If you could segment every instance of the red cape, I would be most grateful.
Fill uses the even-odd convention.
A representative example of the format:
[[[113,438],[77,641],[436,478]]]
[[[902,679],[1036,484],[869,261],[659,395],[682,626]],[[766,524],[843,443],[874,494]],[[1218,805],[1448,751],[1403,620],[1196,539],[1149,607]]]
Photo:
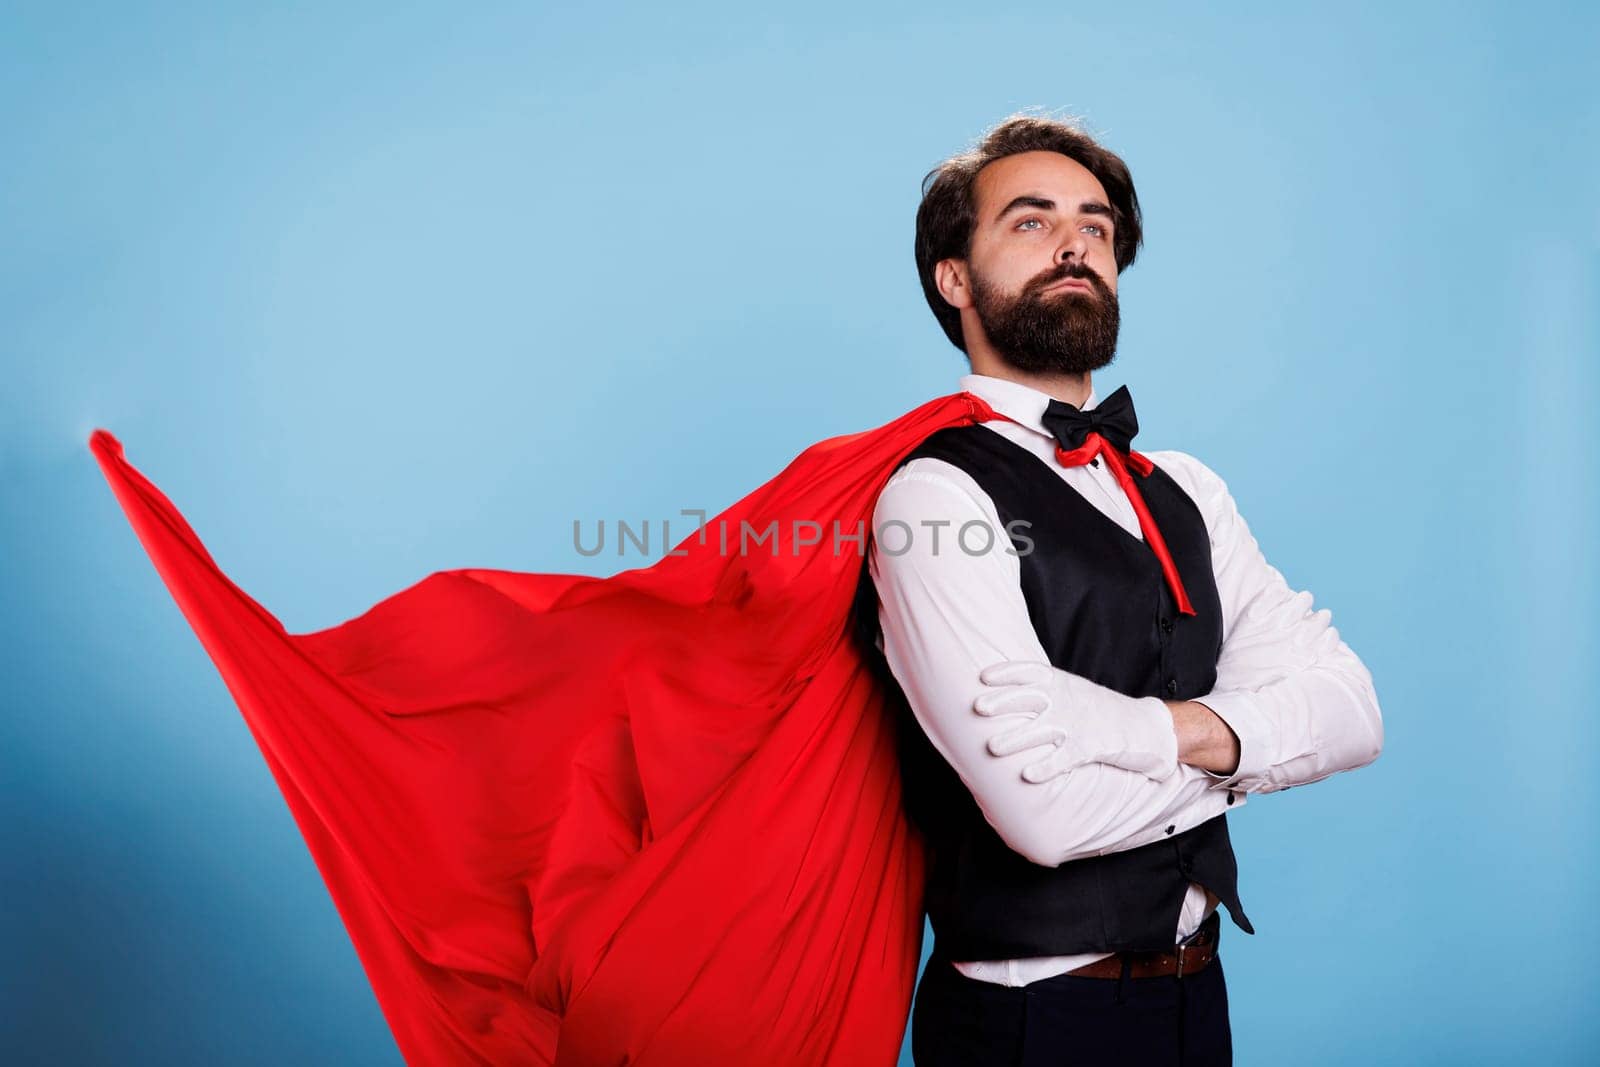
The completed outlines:
[[[995,417],[981,398],[962,392],[932,400],[880,428],[821,441],[706,525],[653,565],[604,578],[473,569],[438,572],[335,628],[295,636],[228,579],[166,496],[126,461],[116,437],[97,429],[89,444],[147,553],[224,678],[289,805],[349,933],[400,1049],[409,1063],[612,1065],[893,1064],[899,1052],[921,954],[924,852],[901,810],[892,716],[846,625],[865,549],[831,537],[870,528],[875,497],[900,459],[936,429]],[[779,520],[781,555],[765,544],[738,553],[741,520],[757,533]],[[822,541],[794,555],[793,519],[821,522]]]

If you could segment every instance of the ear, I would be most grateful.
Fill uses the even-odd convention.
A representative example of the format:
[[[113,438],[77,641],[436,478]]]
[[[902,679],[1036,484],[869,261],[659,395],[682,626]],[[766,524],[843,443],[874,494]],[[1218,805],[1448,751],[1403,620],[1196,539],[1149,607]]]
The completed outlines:
[[[941,294],[947,302],[957,309],[963,309],[973,305],[969,284],[967,264],[965,260],[952,258],[941,260],[935,265],[934,280]]]

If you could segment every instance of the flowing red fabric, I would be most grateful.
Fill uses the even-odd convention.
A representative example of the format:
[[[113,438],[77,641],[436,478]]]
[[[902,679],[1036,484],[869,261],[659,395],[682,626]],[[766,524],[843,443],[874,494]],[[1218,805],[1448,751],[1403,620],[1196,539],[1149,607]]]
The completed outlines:
[[[869,529],[876,494],[901,458],[937,428],[997,417],[979,397],[959,392],[931,401],[876,429],[819,441],[653,565],[602,578],[475,569],[438,572],[330,630],[294,635],[225,576],[171,502],[127,461],[115,436],[97,429],[90,446],[144,548],[225,680],[287,801],[349,933],[400,1049],[410,1064],[715,1065],[893,1064],[898,1056],[921,952],[924,853],[902,811],[891,714],[847,627],[865,544],[834,539]],[[742,521],[758,536],[776,519],[782,537],[739,552]]]

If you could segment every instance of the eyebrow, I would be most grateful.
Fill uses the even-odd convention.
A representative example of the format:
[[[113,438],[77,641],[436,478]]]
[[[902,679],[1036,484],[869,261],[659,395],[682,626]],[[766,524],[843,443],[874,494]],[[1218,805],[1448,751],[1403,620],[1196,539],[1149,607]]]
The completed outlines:
[[[1054,210],[1057,206],[1055,201],[1038,195],[1026,194],[1014,198],[996,215],[994,221],[999,222],[1012,212],[1020,208],[1029,207],[1042,210]],[[1098,201],[1083,201],[1078,208],[1078,214],[1100,215],[1112,220],[1113,214],[1110,206]]]

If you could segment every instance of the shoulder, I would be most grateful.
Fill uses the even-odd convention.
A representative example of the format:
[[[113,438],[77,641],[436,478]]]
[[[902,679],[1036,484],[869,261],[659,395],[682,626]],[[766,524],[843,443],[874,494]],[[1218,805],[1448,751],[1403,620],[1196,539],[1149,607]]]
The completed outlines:
[[[1228,519],[1235,506],[1225,480],[1210,467],[1192,454],[1176,450],[1144,451],[1143,454],[1170,476],[1195,502],[1204,517],[1209,528],[1213,530]]]
[[[974,512],[987,515],[995,510],[992,500],[971,475],[954,464],[932,456],[918,456],[905,463],[892,473],[880,491],[874,509],[875,523],[894,520],[915,521],[925,517],[935,518],[940,514]]]
[[[1192,454],[1178,450],[1140,451],[1176,480],[1187,491],[1225,486],[1220,476],[1206,464]]]

